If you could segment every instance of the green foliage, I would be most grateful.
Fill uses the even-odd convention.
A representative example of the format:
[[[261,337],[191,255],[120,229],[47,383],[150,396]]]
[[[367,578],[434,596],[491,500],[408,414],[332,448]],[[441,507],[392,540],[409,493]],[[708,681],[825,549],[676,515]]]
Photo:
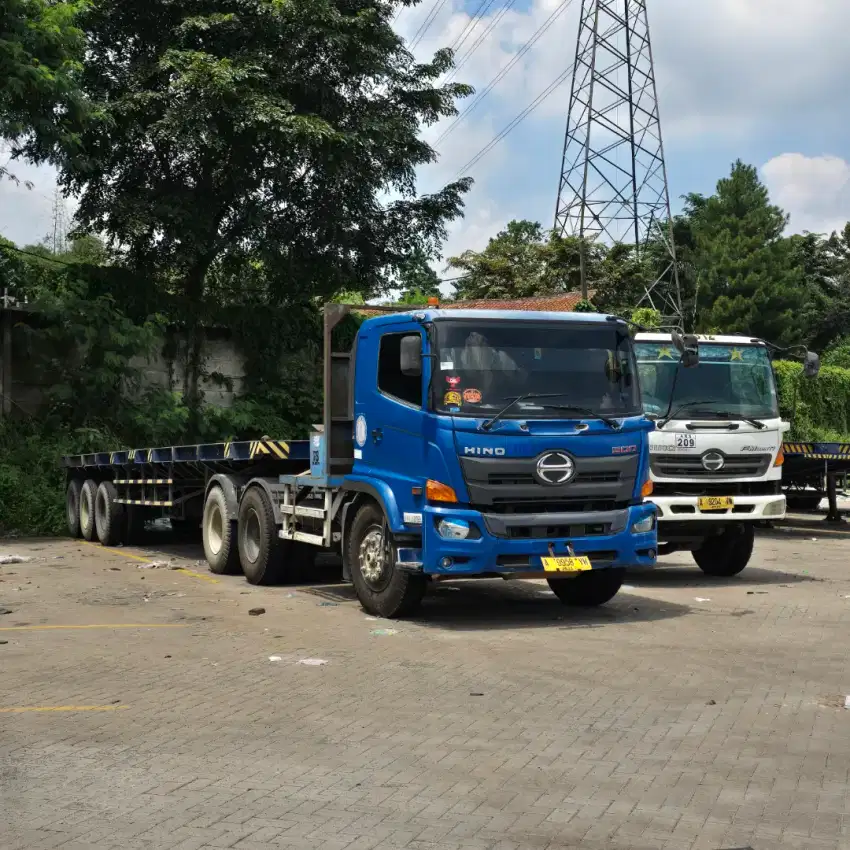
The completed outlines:
[[[793,423],[788,439],[802,440],[850,441],[850,370],[831,366],[823,366],[817,379],[804,378],[801,363],[785,361],[774,361],[774,367],[779,395],[781,415]]]
[[[13,154],[34,140],[40,144],[73,146],[76,140],[75,133],[87,112],[84,98],[77,85],[77,77],[84,51],[83,33],[76,23],[82,4],[73,0],[54,2],[50,0],[5,0],[0,6],[0,137],[13,141]],[[0,166],[0,178],[7,176],[14,180],[15,176]]]
[[[588,300],[582,299],[576,303],[575,307],[573,308],[574,312],[583,313],[593,313],[597,311],[597,308]]]
[[[651,308],[637,308],[632,311],[630,318],[632,322],[649,330],[657,330],[661,328],[662,316],[658,310]]]
[[[844,336],[839,338],[827,349],[822,358],[822,363],[825,365],[834,366],[850,370],[850,336]]]

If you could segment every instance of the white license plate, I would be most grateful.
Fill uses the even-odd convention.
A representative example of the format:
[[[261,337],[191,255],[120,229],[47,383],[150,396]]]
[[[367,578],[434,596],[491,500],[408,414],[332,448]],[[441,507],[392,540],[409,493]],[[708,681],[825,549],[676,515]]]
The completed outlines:
[[[677,434],[675,438],[676,442],[676,447],[681,448],[696,448],[696,440],[694,435],[690,434]]]

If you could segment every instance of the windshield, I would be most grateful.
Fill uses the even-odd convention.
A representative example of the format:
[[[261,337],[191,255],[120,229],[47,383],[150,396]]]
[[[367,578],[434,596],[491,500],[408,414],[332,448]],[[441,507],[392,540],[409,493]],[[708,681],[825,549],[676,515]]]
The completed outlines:
[[[730,345],[700,342],[699,346],[700,362],[695,368],[680,368],[671,411],[676,419],[693,419],[697,414],[702,418],[711,418],[712,409],[718,419],[724,414],[762,419],[778,417],[777,396],[772,368],[767,348],[754,345]],[[656,343],[637,342],[635,346],[644,412],[660,415],[666,414],[679,357],[671,342]],[[697,403],[681,410],[690,400]]]
[[[502,418],[583,418],[578,406],[591,413],[612,416],[637,415],[641,413],[631,340],[627,332],[616,325],[572,322],[514,321],[472,321],[441,319],[434,323],[435,361],[432,383],[432,403],[435,410],[456,415],[490,416],[503,409],[512,398],[528,394],[544,394],[551,397],[519,401]]]

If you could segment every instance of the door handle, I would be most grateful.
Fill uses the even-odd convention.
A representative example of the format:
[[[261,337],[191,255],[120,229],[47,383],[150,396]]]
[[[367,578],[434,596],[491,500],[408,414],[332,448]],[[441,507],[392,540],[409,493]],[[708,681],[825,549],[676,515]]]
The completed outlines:
[[[376,428],[372,430],[372,438],[374,443],[376,444],[381,442],[383,436],[383,432],[381,428]]]

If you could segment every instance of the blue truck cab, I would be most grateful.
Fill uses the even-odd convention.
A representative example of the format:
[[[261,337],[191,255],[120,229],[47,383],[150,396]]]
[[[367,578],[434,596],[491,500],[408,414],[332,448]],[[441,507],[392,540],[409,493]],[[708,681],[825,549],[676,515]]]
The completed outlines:
[[[653,566],[657,550],[656,507],[642,500],[650,494],[648,435],[654,424],[643,415],[632,341],[625,321],[593,314],[326,305],[324,310],[323,419],[299,439],[266,436],[215,443],[113,450],[63,457],[69,534],[109,546],[131,542],[150,518],[166,516],[176,528],[200,528],[206,560],[213,574],[242,573],[251,584],[312,580],[318,552],[341,555],[343,571],[367,612],[397,618],[415,611],[430,581],[477,577],[544,578],[565,605],[602,605],[618,592],[627,566]],[[353,336],[340,323],[355,310],[379,314],[364,320]]]
[[[649,492],[648,433],[654,425],[643,416],[630,334],[625,322],[595,314],[429,308],[368,318],[360,327],[351,356],[351,415],[353,422],[353,464],[341,483],[343,491],[363,493],[370,501],[346,512],[346,568],[365,607],[389,617],[410,606],[403,596],[419,597],[427,579],[486,577],[543,578],[566,604],[597,605],[615,596],[627,567],[654,565],[657,547],[655,506],[642,500]],[[373,545],[365,526],[353,518],[368,508]],[[405,588],[393,591],[390,571]],[[374,562],[384,548],[388,551],[379,568]]]

